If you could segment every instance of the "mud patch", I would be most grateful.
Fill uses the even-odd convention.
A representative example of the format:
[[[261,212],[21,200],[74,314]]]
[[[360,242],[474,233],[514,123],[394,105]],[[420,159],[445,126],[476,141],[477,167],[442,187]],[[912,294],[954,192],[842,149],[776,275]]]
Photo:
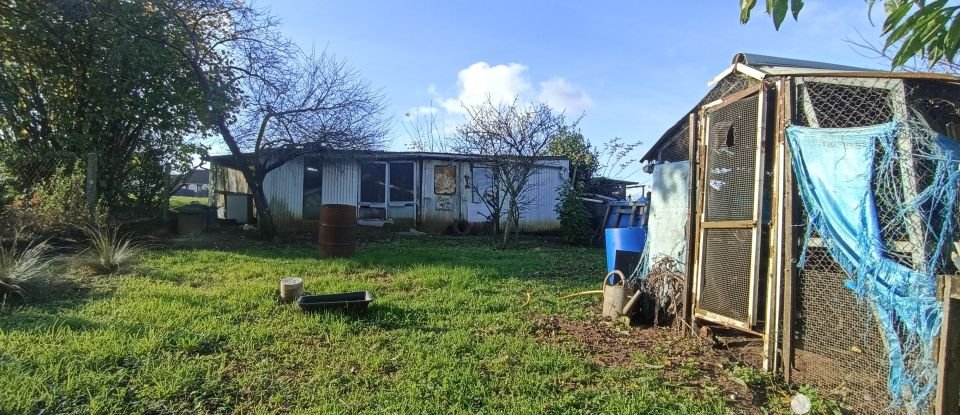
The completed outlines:
[[[705,339],[695,336],[685,336],[671,328],[653,327],[630,327],[625,324],[605,321],[598,318],[585,321],[574,321],[552,316],[537,315],[533,317],[534,321],[532,332],[540,341],[573,349],[587,360],[599,366],[635,367],[638,373],[653,373],[668,385],[680,388],[691,388],[708,393],[718,393],[727,398],[729,408],[738,413],[758,413],[767,402],[767,392],[763,385],[769,379],[758,379],[762,376],[758,370],[749,368],[739,356],[748,357],[759,356],[759,350],[753,349],[752,339],[732,336],[728,333],[721,335],[712,335]]]

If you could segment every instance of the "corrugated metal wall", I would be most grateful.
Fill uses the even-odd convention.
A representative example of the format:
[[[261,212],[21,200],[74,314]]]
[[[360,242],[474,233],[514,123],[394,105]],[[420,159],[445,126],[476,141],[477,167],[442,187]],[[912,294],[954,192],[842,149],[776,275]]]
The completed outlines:
[[[532,202],[521,215],[520,226],[521,232],[538,232],[560,230],[559,217],[554,210],[559,200],[558,188],[568,179],[569,162],[565,160],[543,160],[539,164],[551,167],[540,167],[531,178],[528,189],[525,193],[525,197]]]
[[[530,179],[527,190],[524,195],[526,199],[532,202],[521,215],[520,226],[522,232],[538,232],[560,230],[559,218],[554,209],[559,200],[558,188],[568,179],[569,165],[568,160],[545,160],[538,163],[544,167],[539,167]],[[488,210],[483,202],[474,203],[472,189],[465,188],[463,194],[465,202],[463,216],[476,223],[485,221]],[[461,163],[465,175],[469,175],[471,172],[469,163]],[[433,189],[424,189],[426,193]],[[425,180],[424,186],[428,185]],[[483,173],[478,169],[479,174]]]
[[[421,164],[422,168],[421,177],[422,177],[420,193],[421,201],[421,215],[420,230],[433,233],[442,233],[450,225],[461,219],[461,203],[464,196],[462,175],[469,174],[469,170],[464,170],[468,164],[442,160],[423,160]],[[444,166],[452,166],[455,170],[454,178],[455,188],[454,194],[439,195],[435,194],[436,168],[441,167],[440,171],[450,171],[444,170]]]
[[[321,199],[323,204],[343,204],[357,206],[359,201],[360,177],[360,166],[358,162],[354,161],[325,161],[323,164],[323,175],[322,194]]]
[[[479,186],[479,189],[469,188],[464,189],[466,198],[464,217],[472,223],[482,223],[487,222],[487,217],[489,214],[489,210],[487,206],[483,201],[482,196],[483,191],[492,183],[492,179],[490,169],[483,168],[479,166],[474,166],[471,169],[471,163],[463,163],[466,174],[470,176],[470,186]]]
[[[298,157],[269,172],[264,179],[264,192],[272,213],[275,226],[279,229],[285,231],[296,230],[300,228],[302,220],[302,208],[303,184],[304,170],[303,157]]]

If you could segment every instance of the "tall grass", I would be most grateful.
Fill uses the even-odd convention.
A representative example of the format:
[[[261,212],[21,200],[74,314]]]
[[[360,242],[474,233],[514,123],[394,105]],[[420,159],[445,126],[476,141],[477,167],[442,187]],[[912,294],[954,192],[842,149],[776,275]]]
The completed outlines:
[[[24,245],[20,244],[20,233],[16,232],[11,243],[7,246],[0,242],[0,294],[4,297],[12,294],[24,298],[28,296],[26,285],[32,281],[46,278],[49,274],[53,259],[49,254],[52,248],[46,241],[36,242],[29,242]]]
[[[80,229],[85,236],[89,245],[78,257],[78,264],[82,267],[97,275],[113,274],[123,270],[135,262],[144,249],[143,242],[130,234],[125,234],[120,232],[119,226],[99,223],[81,226]]]

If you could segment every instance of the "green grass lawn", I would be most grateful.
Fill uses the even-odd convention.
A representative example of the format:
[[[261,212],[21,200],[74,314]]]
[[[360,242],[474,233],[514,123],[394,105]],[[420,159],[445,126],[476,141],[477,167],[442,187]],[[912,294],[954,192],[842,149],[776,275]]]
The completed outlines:
[[[210,199],[206,197],[180,196],[181,195],[172,195],[170,199],[169,205],[171,210],[175,210],[180,207],[196,202],[205,205],[207,205]]]
[[[648,414],[727,413],[724,394],[713,388],[676,387],[658,377],[656,371],[632,366],[600,366],[577,348],[536,338],[536,316],[553,315],[573,320],[591,319],[597,313],[599,296],[559,300],[561,294],[597,288],[602,272],[602,251],[527,242],[523,249],[497,250],[487,247],[488,239],[424,237],[362,244],[355,259],[319,260],[311,244],[267,246],[253,241],[239,249],[163,249],[147,253],[134,274],[83,281],[63,298],[8,308],[0,317],[0,413],[417,413],[569,413]],[[279,279],[289,275],[303,276],[308,293],[370,290],[376,297],[367,316],[353,317],[335,313],[303,314],[294,306],[275,303]],[[525,306],[526,293],[533,299]]]

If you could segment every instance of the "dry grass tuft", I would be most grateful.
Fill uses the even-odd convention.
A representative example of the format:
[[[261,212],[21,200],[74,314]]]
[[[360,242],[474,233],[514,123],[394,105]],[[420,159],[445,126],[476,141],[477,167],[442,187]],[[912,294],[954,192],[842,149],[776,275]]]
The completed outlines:
[[[0,293],[4,298],[8,295],[14,295],[24,298],[28,296],[26,285],[32,281],[48,278],[53,259],[49,254],[52,248],[46,241],[36,242],[29,242],[24,245],[19,242],[21,234],[18,230],[13,236],[12,241],[7,245],[0,243]]]
[[[117,273],[134,264],[145,248],[143,242],[132,235],[121,233],[118,226],[105,224],[93,224],[79,227],[88,241],[89,245],[78,257],[78,265],[96,275],[104,275]]]

